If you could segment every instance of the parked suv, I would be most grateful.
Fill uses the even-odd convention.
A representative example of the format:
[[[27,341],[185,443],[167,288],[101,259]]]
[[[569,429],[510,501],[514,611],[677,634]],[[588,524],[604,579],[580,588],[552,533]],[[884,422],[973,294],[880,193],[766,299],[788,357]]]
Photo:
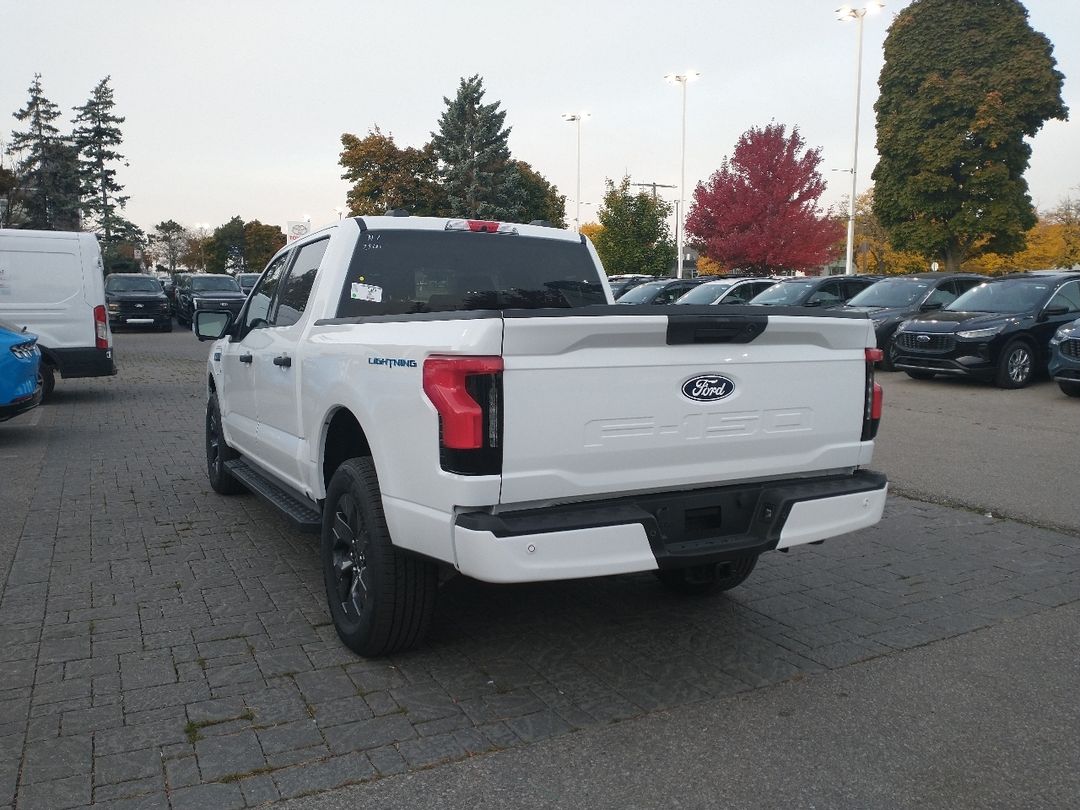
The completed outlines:
[[[730,278],[704,282],[684,294],[674,303],[686,305],[744,304],[777,282],[775,278]]]
[[[1080,397],[1080,319],[1060,327],[1050,341],[1051,356],[1049,366],[1049,374],[1059,385],[1063,393],[1071,397]]]
[[[993,382],[1003,388],[1021,388],[1028,384],[1036,372],[1047,366],[1051,338],[1060,327],[1080,317],[1080,273],[1023,273],[992,280],[973,288],[939,311],[920,315],[902,323],[894,336],[892,357],[895,367],[916,379],[929,379],[938,374],[973,377]]]
[[[673,303],[684,294],[702,283],[702,279],[677,279],[667,278],[641,284],[632,288],[617,299],[616,304],[635,304],[642,305],[647,304],[656,305]]]
[[[185,325],[191,325],[196,310],[206,309],[229,312],[235,316],[239,313],[246,297],[233,277],[217,274],[196,274],[185,277],[176,291],[175,313],[178,322]]]
[[[878,276],[824,276],[822,277],[802,277],[784,278],[771,286],[748,302],[752,305],[798,307],[809,307],[827,309],[841,306],[854,296],[879,280]]]
[[[928,312],[940,309],[974,286],[986,281],[986,277],[975,274],[928,272],[882,279],[851,298],[844,307],[845,311],[864,312],[873,320],[878,347],[883,350],[884,358],[881,366],[886,370],[892,370],[892,360],[890,356],[890,343],[897,328],[901,322],[923,312]]]
[[[105,297],[110,326],[150,326],[163,331],[172,331],[172,320],[169,301],[159,280],[153,276],[142,274],[113,274],[108,275],[105,282]]]

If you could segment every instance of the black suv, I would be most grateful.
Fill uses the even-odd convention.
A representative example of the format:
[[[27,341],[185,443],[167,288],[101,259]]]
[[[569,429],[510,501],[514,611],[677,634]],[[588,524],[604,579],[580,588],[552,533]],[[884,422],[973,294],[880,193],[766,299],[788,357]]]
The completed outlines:
[[[749,305],[803,307],[815,307],[827,309],[841,306],[854,296],[879,280],[878,276],[855,275],[845,276],[801,277],[785,278],[775,283],[749,301]]]
[[[939,311],[920,315],[901,324],[893,339],[892,355],[894,366],[916,379],[928,379],[938,374],[972,377],[994,382],[1001,388],[1021,388],[1028,384],[1036,372],[1046,369],[1049,356],[1049,341],[1059,327],[1080,317],[1080,273],[1034,272],[1012,275],[989,281],[973,288]]]
[[[958,296],[985,281],[986,277],[975,274],[935,272],[927,272],[882,279],[851,298],[843,308],[847,311],[866,313],[873,321],[877,344],[884,354],[882,366],[885,370],[892,370],[890,346],[893,335],[901,322],[923,312],[938,310],[954,301]]]
[[[112,273],[105,278],[105,299],[110,325],[114,328],[118,326],[150,326],[163,331],[172,331],[172,320],[169,302],[158,279],[150,275]]]
[[[235,318],[247,298],[233,277],[217,274],[194,274],[183,278],[175,292],[175,313],[178,322],[185,325],[191,325],[196,310],[206,309],[231,312]]]

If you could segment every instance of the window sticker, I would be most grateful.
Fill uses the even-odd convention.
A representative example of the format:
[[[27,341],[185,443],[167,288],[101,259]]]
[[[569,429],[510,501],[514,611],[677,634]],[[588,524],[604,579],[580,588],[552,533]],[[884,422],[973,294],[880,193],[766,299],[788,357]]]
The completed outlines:
[[[383,290],[381,287],[362,283],[351,283],[351,298],[355,300],[374,302],[381,302],[383,299]]]

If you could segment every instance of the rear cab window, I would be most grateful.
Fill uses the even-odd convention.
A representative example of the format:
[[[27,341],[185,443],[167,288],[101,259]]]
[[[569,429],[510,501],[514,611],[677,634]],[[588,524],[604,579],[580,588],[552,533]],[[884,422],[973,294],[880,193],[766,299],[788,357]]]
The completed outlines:
[[[512,234],[485,234],[457,231],[375,230],[362,233],[339,297],[337,316],[342,318],[481,310],[567,308],[607,303],[599,272],[585,245],[580,242]]]

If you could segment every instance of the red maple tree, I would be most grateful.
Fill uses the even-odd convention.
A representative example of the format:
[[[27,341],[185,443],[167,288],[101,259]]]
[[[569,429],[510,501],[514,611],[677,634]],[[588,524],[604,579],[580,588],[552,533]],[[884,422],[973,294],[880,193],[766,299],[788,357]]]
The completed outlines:
[[[758,275],[770,275],[782,270],[808,271],[827,263],[839,254],[838,243],[843,235],[843,226],[822,213],[817,203],[826,187],[818,169],[821,160],[820,147],[804,151],[805,142],[796,126],[787,136],[785,125],[773,123],[762,128],[752,127],[741,136],[731,157],[704,183],[699,183],[694,192],[685,228],[705,255],[727,267]]]

